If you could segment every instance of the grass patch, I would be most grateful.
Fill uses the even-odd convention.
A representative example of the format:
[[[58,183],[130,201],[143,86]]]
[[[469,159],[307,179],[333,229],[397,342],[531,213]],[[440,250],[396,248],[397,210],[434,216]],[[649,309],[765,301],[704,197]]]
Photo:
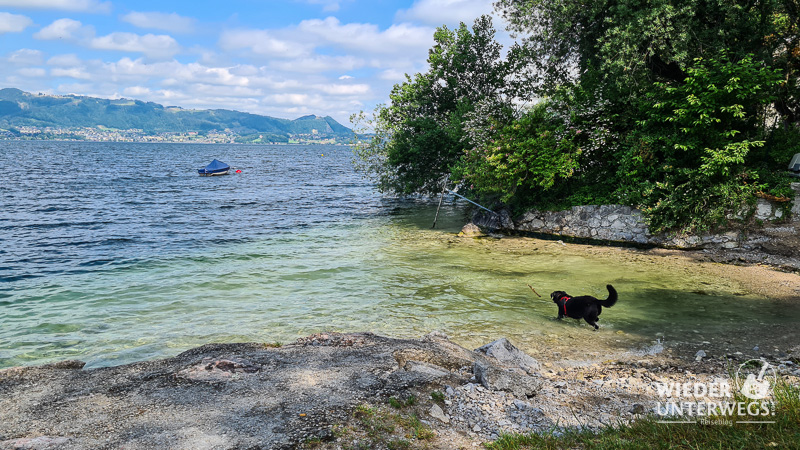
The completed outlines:
[[[387,434],[393,433],[395,429],[394,424],[391,418],[375,409],[365,405],[359,405],[356,409],[354,416],[360,424],[362,429],[366,431],[367,436],[374,439],[380,438]]]
[[[340,443],[342,449],[353,450],[383,448],[390,450],[399,450],[412,449],[427,448],[427,442],[435,437],[434,431],[420,421],[415,414],[407,412],[393,412],[385,407],[375,407],[367,405],[358,405],[353,414],[353,420],[349,426],[340,426],[335,429],[333,434]],[[416,402],[416,398],[390,401],[390,406],[396,409],[406,408]]]
[[[442,404],[444,404],[445,399],[445,395],[442,392],[438,391],[432,391],[430,394],[432,400],[437,403]]]
[[[417,399],[414,395],[410,395],[404,400],[399,399],[395,397],[390,397],[388,401],[389,405],[396,409],[401,409],[415,405],[417,403]]]
[[[484,447],[491,450],[560,449],[590,449],[595,450],[618,449],[720,449],[800,449],[800,387],[780,382],[774,387],[775,415],[755,420],[775,420],[773,424],[752,424],[734,423],[730,425],[712,424],[669,424],[657,423],[664,418],[648,417],[615,428],[609,427],[597,433],[572,429],[541,434],[507,434]],[[728,418],[732,423],[738,420],[754,420],[751,416],[732,416]]]
[[[402,427],[410,432],[412,437],[418,440],[431,440],[435,435],[432,429],[422,423],[416,415],[412,414],[408,416],[397,416],[398,421]]]

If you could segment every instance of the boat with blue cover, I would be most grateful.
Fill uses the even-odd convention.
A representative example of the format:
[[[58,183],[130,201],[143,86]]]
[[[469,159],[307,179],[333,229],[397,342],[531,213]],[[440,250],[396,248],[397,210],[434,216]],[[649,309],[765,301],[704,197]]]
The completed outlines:
[[[230,170],[230,166],[216,159],[215,159],[208,165],[202,169],[198,169],[199,176],[206,176],[227,175]]]

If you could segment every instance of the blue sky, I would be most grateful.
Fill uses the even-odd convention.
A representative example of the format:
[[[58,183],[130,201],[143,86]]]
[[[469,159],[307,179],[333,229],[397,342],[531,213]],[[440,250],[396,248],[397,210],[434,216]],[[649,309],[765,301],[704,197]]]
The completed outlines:
[[[403,80],[403,74],[426,70],[425,62],[435,28],[446,23],[451,28],[492,10],[491,0],[230,0],[226,1],[81,0],[0,0],[0,87],[16,87],[33,93],[74,94],[111,98],[126,97],[195,109],[218,108],[239,110],[285,118],[295,118],[307,114],[330,115],[347,126],[349,114],[362,110],[371,111],[377,103],[386,102],[392,85]],[[502,24],[496,19],[495,26],[502,30]]]

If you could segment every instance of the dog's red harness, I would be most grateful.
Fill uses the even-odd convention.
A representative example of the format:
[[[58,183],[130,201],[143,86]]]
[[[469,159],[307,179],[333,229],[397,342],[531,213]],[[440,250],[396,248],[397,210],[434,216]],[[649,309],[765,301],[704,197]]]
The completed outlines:
[[[564,301],[563,307],[564,309],[564,315],[567,316],[568,316],[566,306],[567,301],[571,299],[571,297],[563,297]]]

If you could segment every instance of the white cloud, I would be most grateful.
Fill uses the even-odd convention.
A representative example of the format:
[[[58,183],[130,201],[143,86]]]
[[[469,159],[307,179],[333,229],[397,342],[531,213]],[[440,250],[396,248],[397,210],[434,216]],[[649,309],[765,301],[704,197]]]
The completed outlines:
[[[197,63],[183,64],[174,60],[154,63],[147,63],[141,59],[123,58],[116,62],[103,64],[103,76],[115,82],[131,84],[145,83],[149,80],[157,80],[162,85],[186,88],[195,84],[202,84],[218,86],[246,87],[255,84],[261,85],[265,83],[257,76],[245,76],[239,75],[235,72],[249,72],[253,75],[259,75],[258,69],[251,66],[245,68],[239,67],[226,68],[222,67],[210,67]]]
[[[383,71],[379,74],[379,78],[383,80],[395,82],[402,82],[406,81],[406,72],[401,71],[394,69],[388,69]]]
[[[86,72],[84,68],[80,67],[66,68],[57,67],[50,70],[51,76],[62,78],[69,78],[85,80],[89,80],[93,79],[93,74]]]
[[[121,17],[121,20],[140,28],[153,29],[157,29],[177,33],[189,33],[194,32],[196,20],[192,18],[181,16],[175,13],[168,14],[157,12],[132,12]]]
[[[319,5],[323,5],[323,11],[328,12],[334,12],[338,11],[341,7],[342,0],[304,0],[306,3]],[[343,0],[346,1],[353,1],[351,0]]]
[[[74,54],[64,54],[62,55],[57,55],[47,60],[47,64],[53,66],[58,66],[67,67],[78,66],[82,64],[81,60]]]
[[[220,47],[226,50],[233,50],[246,49],[259,56],[270,57],[288,58],[307,55],[312,50],[310,46],[296,42],[281,39],[275,36],[273,32],[266,30],[229,30],[222,33],[219,42]]]
[[[347,80],[354,79],[354,77],[347,75],[343,75],[338,78],[340,80]]]
[[[94,35],[94,29],[89,26],[84,26],[81,22],[67,18],[62,18],[55,21],[42,29],[33,35],[34,38],[42,40],[55,40],[59,39],[66,40],[72,40],[86,38]]]
[[[191,92],[199,94],[204,98],[211,96],[234,98],[246,98],[259,97],[264,95],[263,90],[242,86],[223,86],[201,83],[197,83],[191,86]]]
[[[56,89],[56,93],[67,94],[94,96],[102,98],[107,98],[110,96],[95,93],[96,86],[91,83],[71,83],[67,84],[60,84]]]
[[[141,53],[147,56],[157,58],[169,58],[180,52],[180,45],[171,37],[167,35],[155,35],[151,34],[139,35],[133,33],[119,32],[115,32],[108,35],[94,38],[90,40],[88,46],[93,49],[119,51],[137,53]]]
[[[141,86],[131,86],[125,88],[123,92],[124,96],[137,97],[149,96],[153,92],[149,88]]]
[[[111,2],[102,2],[95,0],[0,0],[0,6],[27,9],[62,10],[79,12],[108,13],[111,9]]]
[[[41,68],[24,68],[17,71],[19,75],[30,78],[37,77],[44,77],[46,74],[46,70]]]
[[[311,97],[307,94],[285,93],[287,94],[275,94],[268,97],[267,96],[267,100],[279,104],[302,105],[307,105],[311,102]]]
[[[451,26],[457,25],[461,22],[471,25],[476,18],[484,14],[493,14],[492,0],[417,0],[410,9],[398,11],[396,18],[400,21],[417,21],[436,26],[440,26],[444,24]]]
[[[22,32],[24,29],[33,24],[33,22],[30,18],[26,16],[13,14],[5,12],[0,12],[0,34],[9,33],[15,33]]]
[[[324,19],[313,19],[302,21],[297,28],[300,33],[315,37],[319,45],[332,44],[342,48],[378,54],[406,54],[409,50],[419,51],[422,55],[426,55],[426,51],[433,43],[433,29],[428,27],[421,27],[406,23],[396,24],[385,30],[381,31],[377,25],[365,23],[350,23],[344,24],[334,17],[328,17]]]
[[[315,88],[325,93],[333,95],[363,95],[370,92],[370,86],[366,84],[329,84],[316,86]]]
[[[181,47],[171,36],[150,34],[142,35],[124,32],[114,32],[104,36],[96,36],[94,28],[90,26],[85,26],[80,22],[66,17],[55,21],[32,36],[41,40],[60,40],[73,41],[85,47],[98,50],[118,51],[136,53],[141,53],[152,58],[170,58],[181,51]]]
[[[29,66],[42,64],[44,55],[41,51],[32,49],[20,49],[9,54],[5,59],[9,63],[21,66]]]
[[[336,56],[318,55],[313,57],[290,59],[292,60],[281,61],[272,63],[270,67],[289,72],[314,73],[333,71],[348,71],[363,67],[367,65],[367,61],[363,59],[352,56]]]

